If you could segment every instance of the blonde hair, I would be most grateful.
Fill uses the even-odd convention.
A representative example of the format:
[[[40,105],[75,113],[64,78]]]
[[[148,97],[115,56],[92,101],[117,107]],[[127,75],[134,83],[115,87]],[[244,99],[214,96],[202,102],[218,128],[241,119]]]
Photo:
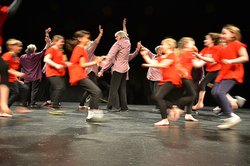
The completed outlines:
[[[223,29],[225,29],[229,31],[235,35],[233,39],[234,40],[242,41],[241,40],[241,36],[242,38],[241,34],[240,29],[237,27],[231,24],[228,24],[224,26]]]
[[[161,43],[162,45],[166,44],[172,49],[176,48],[177,44],[176,40],[172,38],[166,38],[162,40]]]
[[[192,41],[195,42],[193,38],[189,37],[183,37],[179,40],[178,44],[178,48],[182,49],[186,47],[185,46],[188,42]]]
[[[9,50],[11,46],[15,45],[22,46],[22,42],[19,40],[12,38],[10,40],[9,38],[6,42],[6,45]]]
[[[60,40],[60,39],[64,39],[64,37],[60,35],[54,35],[52,39],[52,42],[56,42]]]

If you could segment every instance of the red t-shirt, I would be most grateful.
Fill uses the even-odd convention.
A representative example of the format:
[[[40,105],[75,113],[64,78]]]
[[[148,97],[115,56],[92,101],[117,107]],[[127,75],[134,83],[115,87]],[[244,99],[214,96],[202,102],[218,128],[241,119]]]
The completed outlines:
[[[18,70],[20,66],[20,58],[12,53],[11,52],[7,52],[3,54],[2,57],[5,62],[6,60],[7,65],[8,63],[9,69],[11,69]],[[9,77],[8,82],[14,82],[18,80],[18,79],[15,75],[11,74],[9,74]]]
[[[187,72],[188,73],[187,76],[183,76],[183,78],[190,79],[192,79],[192,70],[193,66],[192,62],[193,58],[194,60],[193,51],[185,51],[181,52],[179,59],[179,62],[180,64]]]
[[[213,58],[217,57],[221,50],[222,50],[222,46],[220,45],[215,45],[217,46],[207,47],[203,48],[200,53],[201,54],[203,55],[201,56]],[[221,68],[221,64],[219,63],[211,63],[207,62],[206,65],[205,69],[207,72],[211,72],[220,70]]]
[[[219,82],[222,80],[229,79],[233,79],[237,81],[237,83],[243,83],[244,73],[244,68],[243,64],[226,64],[222,63],[221,62],[222,59],[234,59],[239,57],[238,52],[241,47],[247,47],[246,45],[238,41],[234,41],[229,43],[228,44],[228,45],[224,47],[219,55],[215,60],[219,63],[221,63],[221,68],[221,69],[215,81],[215,82]]]
[[[3,44],[3,39],[2,32],[4,23],[7,17],[8,11],[9,8],[6,6],[1,6],[0,9],[0,46],[4,45]]]
[[[85,69],[86,68],[81,67],[80,65],[80,61],[81,57],[84,57],[86,62],[90,61],[89,60],[87,51],[83,48],[79,46],[76,46],[73,51],[71,56],[70,61],[73,64],[68,67],[69,75],[69,81],[71,85],[75,86],[80,80],[88,77],[87,73]]]
[[[54,48],[52,47],[50,48],[48,48],[45,53],[45,57],[47,54],[51,54],[51,60],[58,64],[60,64],[64,66],[65,66],[65,67],[61,69],[57,69],[52,66],[51,66],[48,64],[46,64],[46,77],[59,76],[65,76],[66,72],[65,68],[66,66],[63,59],[64,55],[62,51]]]
[[[178,72],[175,67],[176,63],[176,56],[173,52],[171,55],[170,53],[167,57],[161,56],[157,57],[157,61],[160,62],[164,60],[164,59],[168,59],[173,60],[173,64],[172,62],[169,67],[164,68],[160,68],[161,70],[162,75],[162,79],[159,83],[159,85],[161,85],[165,83],[166,82],[170,82],[174,85],[179,86],[177,87],[181,86],[181,79],[178,73]]]

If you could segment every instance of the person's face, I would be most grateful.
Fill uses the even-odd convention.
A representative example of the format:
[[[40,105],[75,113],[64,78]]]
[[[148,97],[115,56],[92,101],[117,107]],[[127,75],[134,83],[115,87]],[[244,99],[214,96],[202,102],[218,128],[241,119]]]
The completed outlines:
[[[87,46],[89,44],[90,40],[90,35],[89,34],[85,34],[83,37],[79,38],[80,43],[85,46]]]
[[[121,39],[122,38],[118,35],[116,36],[115,37],[115,38],[117,41]]]
[[[223,27],[221,34],[221,39],[223,42],[230,41],[232,40],[235,36],[233,33],[228,30],[224,28]]]
[[[20,44],[15,44],[10,46],[9,47],[9,51],[11,51],[17,54],[21,52],[22,50],[22,45]]]
[[[63,48],[64,43],[64,39],[60,39],[55,43],[58,47],[59,48]]]
[[[206,35],[205,37],[204,44],[205,46],[209,46],[214,43],[213,42],[213,41],[210,35]]]
[[[187,48],[193,49],[195,45],[195,42],[193,41],[188,41],[186,45],[186,49]]]

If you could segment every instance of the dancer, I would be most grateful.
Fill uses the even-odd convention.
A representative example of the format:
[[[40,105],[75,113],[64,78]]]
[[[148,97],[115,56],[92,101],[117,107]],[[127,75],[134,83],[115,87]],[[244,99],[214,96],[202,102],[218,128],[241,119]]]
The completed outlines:
[[[93,61],[89,61],[89,57],[87,52],[86,47],[90,41],[90,33],[87,31],[83,30],[79,30],[74,33],[73,38],[72,40],[66,40],[69,51],[73,50],[71,56],[70,60],[71,64],[68,69],[69,73],[69,81],[72,86],[76,86],[77,85],[84,89],[86,91],[92,96],[90,98],[88,114],[86,118],[86,121],[99,121],[103,119],[103,111],[99,109],[99,104],[101,96],[101,89],[92,81],[88,77],[85,67],[96,65],[101,62],[103,58],[101,57],[96,57]],[[80,102],[80,107],[85,105],[82,105]]]
[[[218,74],[221,67],[222,66],[218,63],[206,63],[204,60],[204,65],[206,65],[205,69],[206,71],[206,75],[202,81],[200,83],[198,87],[199,92],[198,96],[198,100],[197,104],[192,107],[195,111],[204,107],[204,99],[206,91],[207,84],[209,83],[213,83],[213,82]],[[200,55],[206,57],[211,57],[216,56],[216,54],[220,53],[221,48],[222,50],[222,46],[220,43],[220,34],[218,33],[208,33],[205,37],[204,43],[205,47],[201,50]],[[198,58],[201,59],[203,58]]]
[[[7,63],[9,68],[8,72],[9,74],[8,85],[10,90],[10,94],[8,102],[8,106],[11,107],[14,102],[18,101],[19,96],[21,101],[20,107],[17,107],[16,113],[26,113],[31,112],[31,111],[27,109],[27,105],[26,101],[29,90],[29,87],[23,83],[24,82],[19,79],[25,75],[24,73],[18,71],[20,67],[20,59],[18,56],[22,49],[22,42],[16,39],[12,39],[14,38],[7,40],[6,44],[8,51],[2,55],[2,57],[6,63]]]
[[[127,32],[126,27],[126,20],[124,17],[123,24],[123,30],[121,30],[115,33],[115,37],[117,41],[116,41],[110,49],[106,57],[105,64],[98,73],[99,77],[103,76],[103,72],[107,70],[112,66],[111,70],[112,72],[111,80],[110,84],[110,88],[107,107],[108,110],[123,111],[128,111],[127,100],[126,84],[126,80],[128,76],[129,66],[129,57],[131,45]]]
[[[44,58],[44,62],[46,63],[46,76],[48,79],[50,83],[52,90],[51,94],[52,104],[52,108],[56,109],[60,109],[60,105],[59,103],[61,100],[63,93],[65,89],[65,79],[66,69],[64,69],[70,65],[71,64],[67,62],[67,57],[64,53],[63,51],[64,41],[64,37],[60,35],[54,35],[52,39],[52,46],[46,50]]]
[[[192,79],[192,71],[193,67],[198,68],[203,66],[204,62],[198,59],[194,56],[193,57],[193,52],[197,52],[197,48],[195,46],[195,42],[193,38],[189,37],[183,37],[179,40],[178,45],[178,60],[177,69],[178,69],[181,76],[182,84],[183,89],[184,87],[185,94],[182,98],[178,100],[179,105],[185,103],[185,108],[186,112],[185,116],[185,120],[190,121],[199,121],[193,117],[191,113],[192,113],[192,107],[196,97],[196,92],[194,83]]]
[[[159,84],[159,88],[157,92],[154,95],[154,99],[160,107],[160,111],[162,120],[153,124],[156,126],[164,126],[169,125],[170,120],[174,121],[178,119],[179,119],[180,115],[183,111],[175,105],[168,105],[166,102],[165,97],[170,94],[173,90],[180,87],[181,85],[181,79],[178,73],[178,70],[176,70],[176,63],[177,61],[175,53],[174,55],[174,50],[176,47],[176,40],[175,40],[171,38],[167,38],[163,40],[162,39],[161,45],[162,44],[163,54],[156,59],[151,59],[148,53],[148,50],[142,48],[140,52],[143,58],[147,64],[142,64],[143,67],[153,67],[160,68],[162,74],[162,78]],[[167,108],[170,108],[172,113],[169,116],[168,113]]]
[[[215,57],[219,55],[221,50],[223,49],[223,44],[220,39],[220,35],[219,33],[215,33],[209,32],[205,37],[204,43],[205,47],[203,48],[199,54],[198,53],[194,53],[199,59],[204,60],[205,64],[206,74],[205,78],[200,82],[199,87],[199,95],[197,104],[193,106],[193,109],[196,110],[202,109],[204,106],[204,99],[206,91],[206,87],[209,85],[212,89],[212,86],[221,68],[221,64],[215,62],[213,57]],[[239,96],[235,96],[235,98],[234,98],[229,94],[226,95],[230,102],[233,109],[236,109],[243,106],[246,100],[246,99],[243,98]],[[212,110],[217,114],[220,114],[221,109],[217,106],[217,107]]]
[[[158,86],[159,83],[162,78],[162,74],[160,68],[154,67],[148,67],[147,76],[146,76],[149,82],[150,91],[151,95],[151,98],[157,92]],[[155,47],[155,50],[156,54],[152,53],[149,49],[144,46],[141,46],[141,50],[149,52],[148,53],[149,57],[153,60],[157,60],[157,58],[163,54],[163,46],[159,46]],[[157,110],[158,112],[159,108],[159,107],[156,102],[156,105],[153,111]]]
[[[29,96],[29,98],[27,102],[30,107],[32,108],[36,108],[39,106],[35,103],[37,102],[38,92],[39,90],[42,77],[41,61],[47,48],[50,46],[51,42],[49,37],[49,33],[51,30],[51,28],[49,28],[45,30],[45,38],[46,44],[43,50],[39,52],[36,52],[37,49],[35,45],[34,44],[30,44],[28,45],[26,51],[25,49],[26,54],[21,55],[20,59],[21,69],[22,72],[25,73],[25,76],[23,77],[24,81],[25,84],[30,88],[31,92]]]
[[[103,34],[103,30],[100,24],[99,27],[99,34],[94,41],[89,41],[87,45],[85,46],[88,54],[89,61],[95,61],[93,60],[97,57],[94,54],[94,52],[98,45],[100,41]],[[99,66],[96,64],[94,65],[92,65],[85,68],[86,71],[90,80],[92,80],[98,87],[98,78],[97,73],[98,75],[98,70]],[[79,107],[79,109],[84,109],[89,107],[87,106],[85,106],[86,99],[91,95],[87,92],[89,91],[85,91],[82,96],[81,99]]]
[[[217,127],[223,129],[227,129],[233,127],[241,122],[241,118],[234,113],[229,101],[226,96],[231,89],[237,84],[243,83],[244,73],[244,68],[243,64],[249,61],[248,53],[246,48],[247,46],[241,42],[241,33],[239,28],[233,25],[228,24],[228,25],[223,26],[221,33],[221,39],[225,44],[221,52],[217,58],[216,56],[214,61],[221,64],[221,70],[216,78],[215,83],[212,89],[211,93],[215,100],[218,104],[222,110],[223,114],[226,118],[224,122]]]
[[[0,116],[8,117],[12,117],[13,112],[10,109],[8,105],[9,92],[8,81],[8,64],[3,60],[1,56],[0,57],[0,105]],[[0,56],[2,52],[3,38],[3,26],[8,16],[15,14],[21,3],[21,0],[13,0],[13,2],[9,5],[11,6],[5,6],[0,4]]]
[[[7,63],[3,60],[1,56],[0,57],[0,116],[5,117],[12,117],[13,112],[11,110],[8,105],[9,90],[8,85],[8,67]],[[2,52],[2,47],[0,45],[0,56]]]

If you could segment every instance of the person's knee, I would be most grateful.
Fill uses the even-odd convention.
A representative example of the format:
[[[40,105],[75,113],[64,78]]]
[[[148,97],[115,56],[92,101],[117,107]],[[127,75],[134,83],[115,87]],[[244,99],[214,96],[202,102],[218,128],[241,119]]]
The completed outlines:
[[[205,91],[206,89],[206,84],[201,83],[200,85],[199,83],[198,90],[201,91]]]

